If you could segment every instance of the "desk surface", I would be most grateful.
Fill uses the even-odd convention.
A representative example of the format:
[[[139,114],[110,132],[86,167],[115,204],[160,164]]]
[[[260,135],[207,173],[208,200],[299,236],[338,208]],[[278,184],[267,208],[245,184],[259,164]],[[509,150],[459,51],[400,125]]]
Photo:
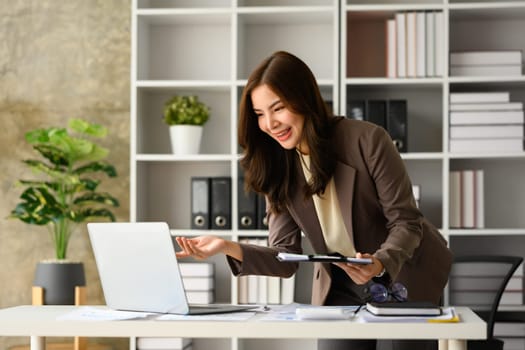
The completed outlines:
[[[455,308],[461,319],[460,323],[396,323],[392,322],[372,323],[362,323],[351,320],[337,321],[260,321],[261,315],[257,315],[247,321],[165,321],[143,320],[107,321],[61,321],[56,318],[74,310],[76,306],[19,306],[0,310],[0,336],[80,336],[115,337],[165,336],[200,338],[285,338],[289,339],[342,338],[376,339],[380,338],[395,339],[482,339],[486,337],[486,323],[468,308],[461,307]]]

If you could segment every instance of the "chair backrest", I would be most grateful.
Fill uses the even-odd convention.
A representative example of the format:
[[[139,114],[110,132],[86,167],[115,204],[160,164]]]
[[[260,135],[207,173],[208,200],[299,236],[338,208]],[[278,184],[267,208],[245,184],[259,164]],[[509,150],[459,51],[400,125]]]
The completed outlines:
[[[487,338],[492,340],[496,314],[504,291],[509,281],[518,267],[523,261],[523,257],[511,256],[505,256],[479,255],[477,256],[455,256],[449,281],[450,305],[460,306],[468,306],[487,322]]]

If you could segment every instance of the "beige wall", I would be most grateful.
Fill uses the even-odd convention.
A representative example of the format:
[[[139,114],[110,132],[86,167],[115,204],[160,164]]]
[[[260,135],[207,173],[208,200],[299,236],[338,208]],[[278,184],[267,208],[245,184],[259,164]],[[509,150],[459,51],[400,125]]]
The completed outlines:
[[[54,256],[47,230],[5,218],[18,201],[21,189],[14,186],[15,179],[32,177],[19,160],[36,156],[23,140],[24,133],[36,127],[65,126],[69,117],[80,117],[108,126],[110,136],[102,142],[110,151],[109,161],[115,165],[119,174],[117,179],[104,180],[104,187],[121,201],[121,206],[116,212],[119,220],[127,220],[129,216],[129,125],[131,0],[42,0],[38,1],[20,0],[0,0],[0,183],[2,195],[0,201],[0,308],[31,303],[30,293],[35,265],[40,260]],[[72,237],[68,257],[85,262],[88,290],[88,303],[101,304],[103,300],[85,225]],[[29,341],[25,338],[5,338],[0,338],[0,350],[13,345]],[[122,341],[114,341],[116,348],[126,348]]]

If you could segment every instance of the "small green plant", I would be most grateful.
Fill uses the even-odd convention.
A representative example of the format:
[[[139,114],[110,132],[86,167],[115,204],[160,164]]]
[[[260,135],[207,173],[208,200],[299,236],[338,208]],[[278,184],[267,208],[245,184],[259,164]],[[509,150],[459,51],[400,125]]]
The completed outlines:
[[[175,96],[165,103],[164,110],[164,121],[169,125],[203,125],[208,121],[210,112],[208,108],[204,103],[200,102],[197,96]]]
[[[71,131],[77,133],[79,137],[75,137],[69,134],[67,129],[55,127],[30,131],[25,134],[25,140],[46,160],[22,160],[35,174],[40,174],[42,178],[37,180],[19,180],[18,184],[26,187],[20,197],[21,201],[11,212],[9,218],[16,218],[28,224],[39,225],[47,225],[50,229],[57,260],[65,259],[69,240],[76,224],[97,218],[105,218],[115,222],[114,214],[106,206],[119,207],[119,201],[109,194],[96,191],[101,180],[88,177],[89,173],[104,173],[111,178],[117,176],[114,166],[102,161],[108,155],[108,150],[99,146],[88,139],[105,137],[107,133],[106,128],[80,119],[70,119],[68,126]]]

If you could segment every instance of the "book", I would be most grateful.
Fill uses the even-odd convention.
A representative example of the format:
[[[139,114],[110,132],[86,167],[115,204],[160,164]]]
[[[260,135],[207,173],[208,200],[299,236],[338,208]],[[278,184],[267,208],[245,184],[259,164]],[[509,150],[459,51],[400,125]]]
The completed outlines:
[[[454,92],[450,94],[450,103],[501,103],[510,102],[510,92]]]
[[[459,228],[461,225],[461,171],[450,171],[449,196],[449,200],[450,204],[449,209],[449,226],[452,228]]]
[[[435,48],[434,53],[435,51],[434,66],[435,76],[440,77],[444,75],[445,70],[443,57],[445,48],[444,29],[444,15],[442,11],[438,11],[440,12],[435,12],[435,18],[434,22],[435,30],[434,34],[435,36],[435,43],[434,41]]]
[[[280,304],[281,302],[281,281],[279,277],[269,276],[268,277],[268,286],[267,284],[268,290],[267,292],[268,296],[268,304]]]
[[[485,227],[485,222],[484,199],[484,170],[479,169],[474,171],[474,190],[475,220],[474,224],[476,228],[480,229]]]
[[[451,103],[449,107],[449,111],[493,111],[514,110],[519,111],[523,110],[523,102],[509,102],[507,103]]]
[[[395,19],[388,19],[386,22],[386,51],[387,55],[386,66],[387,78],[397,78],[397,56],[396,27],[396,23]]]
[[[521,65],[522,61],[522,52],[519,50],[494,50],[492,51],[474,51],[452,52],[450,54],[450,65],[460,66],[463,65]]]
[[[213,263],[189,263],[183,262],[185,263],[179,263],[179,267],[182,277],[188,277],[190,276],[195,277],[209,277],[214,275],[214,267]]]
[[[460,184],[461,188],[460,197],[460,201],[461,205],[460,210],[460,227],[465,228],[475,228],[475,170],[463,170],[460,174]]]
[[[214,278],[212,277],[183,277],[182,280],[184,287],[185,291],[204,291],[213,290],[214,288]]]
[[[416,55],[417,37],[416,32],[417,18],[415,12],[407,12],[406,15],[406,61],[407,59],[406,68],[407,66],[406,76],[412,78],[416,77],[416,73],[417,69],[416,65],[417,59]]]
[[[524,337],[525,333],[525,322],[496,322],[494,325],[494,335],[498,337],[502,336],[517,337]],[[522,344],[525,344],[525,339],[522,339]],[[525,346],[520,347],[524,348]]]
[[[467,152],[478,153],[513,152],[522,152],[524,140],[521,138],[508,138],[504,139],[453,139],[449,140],[450,152],[455,153],[465,153]]]
[[[295,297],[295,284],[296,276],[294,273],[294,275],[288,278],[280,278],[281,282],[281,304],[290,304],[294,302]]]
[[[397,51],[396,49],[397,57],[397,77],[403,78],[407,76],[407,71],[406,66],[407,62],[406,55],[407,50],[406,29],[406,13],[395,13],[396,27],[396,35]]]
[[[209,304],[214,302],[214,295],[213,291],[186,291],[186,297],[189,304]]]
[[[491,305],[494,299],[495,295],[495,291],[451,291],[450,296],[451,304],[456,305],[467,306],[471,306],[475,308],[485,306]],[[523,291],[504,291],[501,296],[500,305],[519,305],[523,304]]]
[[[487,65],[465,66],[450,66],[450,75],[453,76],[518,76],[522,76],[522,68],[521,64],[519,65]]]
[[[435,12],[425,12],[425,20],[426,32],[425,30],[426,38],[426,50],[425,54],[426,62],[426,76],[431,77],[435,76],[434,64],[435,54],[435,28],[434,24],[435,18]]]
[[[440,307],[430,302],[420,302],[422,301],[412,302],[409,301],[405,302],[390,302],[382,303],[370,302],[366,304],[366,309],[374,315],[387,316],[436,316],[441,315],[442,312]]]
[[[416,13],[416,77],[425,77],[426,73],[426,47],[425,49],[426,41],[426,33],[425,12],[420,11]]]
[[[491,124],[523,124],[525,120],[524,117],[524,112],[522,111],[472,111],[450,112],[450,125],[468,125]]]
[[[508,268],[507,266],[499,266],[502,264],[496,264],[488,262],[485,263],[473,262],[466,263],[452,264],[451,275],[458,276],[471,276],[486,277],[495,276],[500,277],[506,275]],[[520,264],[512,276],[523,276],[524,271],[523,264]]]
[[[500,286],[503,276],[460,276],[450,275],[449,288],[452,291],[458,291],[462,290],[466,291],[485,290],[497,290]],[[504,290],[511,291],[518,291],[523,289],[523,277],[514,275],[509,280]]]

